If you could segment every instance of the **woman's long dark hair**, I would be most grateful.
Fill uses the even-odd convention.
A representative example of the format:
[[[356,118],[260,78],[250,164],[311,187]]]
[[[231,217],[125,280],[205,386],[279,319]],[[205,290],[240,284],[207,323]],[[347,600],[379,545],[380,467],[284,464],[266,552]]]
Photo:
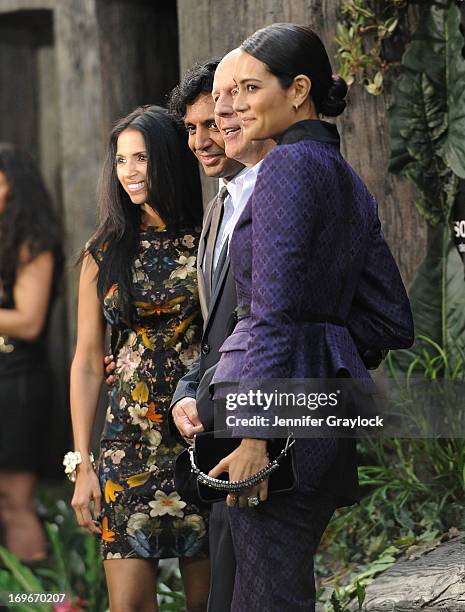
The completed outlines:
[[[117,122],[111,132],[99,185],[99,227],[87,246],[87,251],[92,254],[103,248],[105,254],[99,266],[97,285],[98,295],[101,301],[114,283],[119,285],[120,309],[124,318],[129,321],[133,318],[131,302],[131,287],[132,263],[139,246],[141,215],[140,207],[133,204],[117,178],[116,167],[116,152],[118,136],[127,128],[138,130],[144,138],[148,157],[147,175],[148,203],[161,217],[169,230],[179,231],[201,225],[203,212],[200,179],[197,161],[188,148],[186,133],[182,122],[173,116],[165,109],[154,105],[138,107],[128,115]]]
[[[290,23],[276,23],[256,31],[242,43],[241,48],[248,53],[265,64],[270,72],[278,78],[283,88],[288,88],[299,73],[308,76],[312,83],[310,95],[315,105],[317,113],[329,116],[336,116],[342,113],[346,106],[345,97],[348,90],[346,82],[341,77],[333,75],[330,62],[325,48],[321,40],[315,32],[309,27]]]
[[[52,203],[41,176],[31,156],[15,145],[7,143],[0,143],[0,170],[6,177],[9,186],[6,207],[0,214],[0,279],[4,285],[14,285],[21,249],[26,247],[30,261],[42,252],[51,250],[54,256],[55,268],[55,276],[59,273],[62,263],[62,234],[58,217],[53,208]]]

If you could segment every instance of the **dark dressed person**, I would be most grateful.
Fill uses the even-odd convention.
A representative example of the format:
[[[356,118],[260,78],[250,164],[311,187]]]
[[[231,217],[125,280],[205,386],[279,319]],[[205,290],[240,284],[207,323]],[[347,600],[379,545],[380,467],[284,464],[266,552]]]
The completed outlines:
[[[326,50],[317,35],[308,28],[291,24],[274,24],[255,33],[245,41],[235,69],[236,95],[234,107],[241,119],[245,136],[252,141],[273,138],[278,144],[263,160],[252,196],[247,204],[231,237],[230,256],[242,317],[220,350],[222,355],[212,382],[297,378],[334,378],[340,376],[370,380],[362,356],[367,351],[409,347],[413,340],[412,319],[408,299],[396,265],[380,231],[376,201],[339,152],[339,138],[335,126],[319,120],[319,115],[336,116],[344,110],[347,89],[343,80],[333,77]],[[230,521],[237,566],[232,607],[233,612],[314,610],[313,554],[335,507],[354,503],[358,497],[355,451],[351,441],[299,439],[295,444],[298,483],[295,492],[267,499],[267,481],[237,496],[229,495]],[[226,457],[210,472],[213,477],[227,470],[231,480],[239,480],[256,473],[268,463],[267,442],[270,432],[244,426],[235,428],[232,434],[243,439],[237,450]],[[236,416],[247,415],[247,407],[237,407]],[[346,223],[348,207],[351,212],[351,224]],[[346,232],[347,242],[338,238]]]
[[[225,89],[231,81],[237,53],[232,51],[220,61],[211,61],[190,70],[171,96],[170,107],[183,118],[188,134],[189,146],[201,163],[207,176],[220,178],[220,192],[207,206],[199,247],[198,276],[200,299],[204,321],[201,354],[184,377],[179,381],[172,402],[172,415],[180,433],[186,438],[192,438],[195,433],[213,427],[213,403],[210,398],[209,385],[220,357],[219,349],[230,330],[237,301],[235,284],[230,267],[228,243],[234,227],[252,192],[258,170],[258,163],[274,143],[270,142],[251,143],[244,139],[238,118],[232,107],[232,99]],[[222,612],[230,608],[235,572],[235,562],[225,502],[212,505],[210,517],[210,543],[211,581],[208,608],[209,612]],[[212,165],[210,159],[215,153],[218,159]]]
[[[2,143],[0,147],[0,411],[2,422],[0,430],[0,518],[7,548],[24,561],[42,560],[46,555],[46,543],[44,533],[34,508],[34,490],[44,454],[44,439],[41,433],[47,428],[53,394],[53,383],[47,357],[46,333],[56,285],[62,262],[61,235],[58,221],[42,179],[31,157],[16,146]]]
[[[118,122],[111,132],[100,188],[100,225],[85,249],[79,290],[78,339],[71,375],[71,403],[75,449],[80,455],[70,455],[69,461],[76,464],[77,474],[73,505],[79,523],[92,533],[101,535],[104,564],[112,611],[156,610],[156,585],[157,559],[178,556],[189,610],[204,610],[208,593],[207,514],[183,500],[175,489],[173,478],[173,461],[182,447],[168,432],[167,411],[177,382],[197,355],[201,324],[196,274],[196,261],[202,211],[198,168],[186,145],[183,126],[163,108],[140,107]],[[101,443],[98,476],[94,471],[89,453],[90,438],[102,377],[105,323],[110,326],[116,366]],[[100,518],[100,527],[92,519],[90,501],[94,503],[94,519]]]

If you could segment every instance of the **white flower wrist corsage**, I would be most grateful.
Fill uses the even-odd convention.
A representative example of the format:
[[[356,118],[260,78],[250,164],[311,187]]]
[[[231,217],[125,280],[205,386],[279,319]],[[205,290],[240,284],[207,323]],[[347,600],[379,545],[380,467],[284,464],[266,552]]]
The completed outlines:
[[[63,459],[64,471],[68,478],[72,482],[76,482],[76,469],[78,465],[82,463],[82,457],[80,451],[70,451],[66,453]],[[89,456],[92,466],[95,471],[96,468],[93,453],[90,453]]]

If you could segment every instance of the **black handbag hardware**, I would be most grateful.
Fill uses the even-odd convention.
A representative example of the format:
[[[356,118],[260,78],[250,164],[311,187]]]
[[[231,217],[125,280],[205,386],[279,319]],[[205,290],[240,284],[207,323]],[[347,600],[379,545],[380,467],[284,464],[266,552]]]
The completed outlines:
[[[223,458],[235,450],[241,442],[242,438],[219,437],[217,432],[201,432],[195,436],[193,445],[185,450],[176,458],[175,467],[175,485],[182,498],[197,504],[209,504],[224,500],[228,493],[237,493],[245,489],[252,487],[269,477],[268,489],[270,495],[293,491],[297,483],[297,478],[294,460],[293,446],[296,440],[291,435],[286,439],[276,439],[269,441],[269,452],[272,459],[262,470],[246,479],[240,481],[230,482],[226,473],[217,478],[208,477],[208,472]]]

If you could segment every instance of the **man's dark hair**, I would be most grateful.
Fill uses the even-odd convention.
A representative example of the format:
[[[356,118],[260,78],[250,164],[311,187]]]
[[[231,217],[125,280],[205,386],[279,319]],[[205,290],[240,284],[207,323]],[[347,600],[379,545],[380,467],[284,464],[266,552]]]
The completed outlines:
[[[220,57],[210,59],[203,63],[196,64],[190,69],[186,73],[181,81],[172,91],[168,99],[167,107],[171,113],[180,117],[184,117],[186,113],[186,109],[187,105],[192,104],[202,93],[211,94],[213,87],[214,74],[221,59]]]

